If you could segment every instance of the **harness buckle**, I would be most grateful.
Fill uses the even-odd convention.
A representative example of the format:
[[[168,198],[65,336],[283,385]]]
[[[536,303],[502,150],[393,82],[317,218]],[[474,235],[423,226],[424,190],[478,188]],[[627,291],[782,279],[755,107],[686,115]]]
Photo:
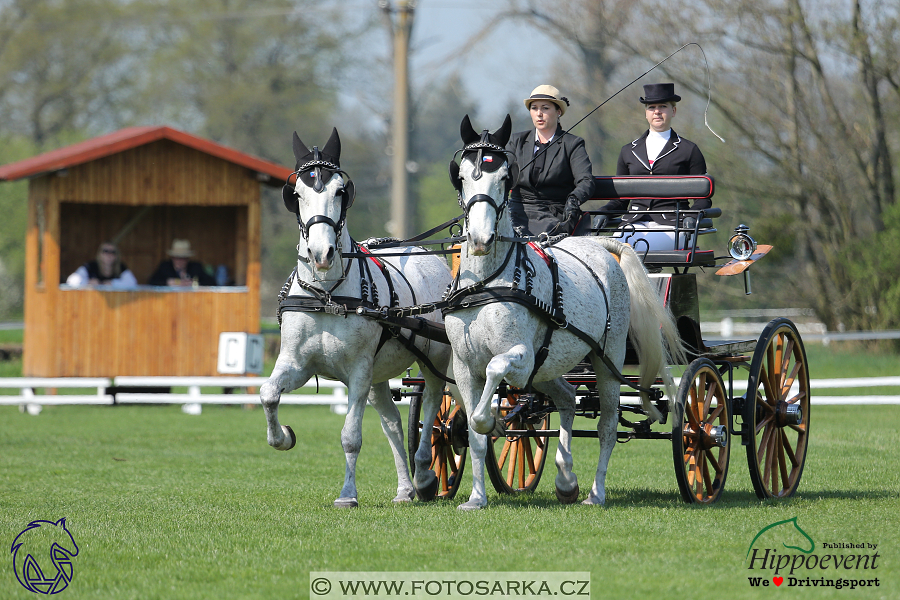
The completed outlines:
[[[337,315],[346,317],[346,306],[334,303],[330,301],[324,306],[324,311],[326,314]]]

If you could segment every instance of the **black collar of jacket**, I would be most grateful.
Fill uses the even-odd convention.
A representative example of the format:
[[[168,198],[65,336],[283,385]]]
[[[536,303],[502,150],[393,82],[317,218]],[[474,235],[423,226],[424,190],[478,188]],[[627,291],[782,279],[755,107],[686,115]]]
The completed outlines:
[[[632,152],[647,170],[652,172],[652,168],[649,163],[649,159],[646,146],[646,140],[651,130],[647,129],[642,136],[632,141]],[[670,129],[670,136],[663,148],[661,152],[654,161],[654,165],[662,158],[678,149],[678,145],[683,141],[674,129]],[[643,152],[641,154],[637,153],[639,149]]]

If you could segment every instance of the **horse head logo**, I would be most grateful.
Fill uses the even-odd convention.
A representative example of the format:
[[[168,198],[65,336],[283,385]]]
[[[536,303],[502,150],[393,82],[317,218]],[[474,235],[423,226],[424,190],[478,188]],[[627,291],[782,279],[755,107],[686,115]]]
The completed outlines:
[[[773,523],[760,530],[751,543],[748,549],[747,556],[749,556],[752,550],[754,545],[763,534],[773,530],[780,540],[783,547],[789,549],[797,550],[806,554],[812,553],[815,548],[815,543],[811,537],[797,524],[797,516],[793,518]],[[796,545],[788,545],[789,542]]]
[[[78,555],[79,550],[71,534],[66,527],[65,517],[55,522],[39,520],[31,522],[14,540],[11,549],[16,577],[22,586],[32,592],[43,594],[55,594],[65,590],[73,576],[73,558]],[[52,562],[55,572],[50,566]]]

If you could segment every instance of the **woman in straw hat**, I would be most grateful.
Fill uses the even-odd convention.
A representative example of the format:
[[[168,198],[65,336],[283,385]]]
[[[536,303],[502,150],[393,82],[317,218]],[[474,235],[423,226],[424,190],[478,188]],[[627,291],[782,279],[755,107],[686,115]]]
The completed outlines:
[[[216,284],[214,277],[208,274],[200,262],[189,260],[194,254],[189,240],[175,239],[167,253],[170,259],[162,261],[148,281],[149,285],[160,286],[191,286],[195,284],[203,286],[212,286]]]
[[[561,95],[558,89],[549,85],[539,85],[525,101],[535,129],[513,134],[506,149],[514,153],[521,170],[516,184],[510,192],[510,212],[514,227],[523,233],[534,235],[544,232],[551,234],[572,233],[581,218],[580,204],[591,198],[594,188],[591,162],[586,151],[584,140],[564,131],[559,122],[569,104],[568,99]]]

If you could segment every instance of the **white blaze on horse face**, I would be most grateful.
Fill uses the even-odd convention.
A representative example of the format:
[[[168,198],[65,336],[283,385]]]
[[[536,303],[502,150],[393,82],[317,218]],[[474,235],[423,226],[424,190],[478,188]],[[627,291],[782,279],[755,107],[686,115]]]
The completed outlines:
[[[299,196],[299,212],[302,223],[308,224],[310,220],[317,216],[323,216],[328,218],[337,225],[340,221],[343,196],[338,193],[344,186],[342,175],[336,173],[328,182],[322,192],[318,193],[298,180],[295,190]],[[307,257],[310,261],[310,266],[320,272],[328,272],[334,265],[338,244],[337,231],[328,222],[319,222],[308,227],[306,244],[307,248]]]
[[[466,227],[469,252],[476,256],[484,255],[488,253],[495,239],[498,215],[494,207],[487,201],[470,202],[474,197],[480,195],[486,195],[492,198],[495,205],[500,206],[503,201],[505,193],[505,182],[509,166],[505,164],[495,172],[482,171],[480,179],[474,179],[475,162],[469,158],[461,160],[460,177],[462,181],[462,195],[463,201],[468,208]]]

